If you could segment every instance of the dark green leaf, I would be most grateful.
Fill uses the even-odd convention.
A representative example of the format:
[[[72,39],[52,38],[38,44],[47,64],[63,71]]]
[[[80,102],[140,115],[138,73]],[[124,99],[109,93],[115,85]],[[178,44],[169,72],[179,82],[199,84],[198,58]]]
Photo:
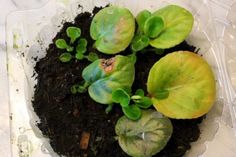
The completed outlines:
[[[87,50],[86,46],[87,48],[87,40],[85,38],[81,38],[78,43],[77,48],[76,46],[76,51],[77,53],[81,53],[84,54]]]
[[[145,23],[144,28],[144,32],[147,36],[151,38],[155,38],[163,31],[165,26],[164,27],[164,22],[162,18],[159,16],[153,16],[149,18],[148,18]]]
[[[81,32],[80,28],[74,27],[68,27],[66,31],[68,37],[70,37],[71,41],[69,42],[74,43],[75,40],[80,37],[81,33]]]
[[[138,29],[140,33],[143,33],[144,29],[144,25],[147,19],[151,16],[151,12],[147,11],[149,10],[144,10],[140,12],[139,12],[136,18],[137,23],[138,25]]]
[[[57,39],[55,43],[57,48],[62,49],[67,49],[65,48],[69,47],[64,39]]]
[[[82,53],[76,53],[75,55],[76,59],[81,60],[84,58],[84,54]]]
[[[126,91],[120,88],[118,89],[113,91],[112,94],[112,101],[116,103],[118,103],[123,107],[128,107],[128,106],[130,102],[130,97]]]
[[[90,52],[87,57],[88,60],[92,62],[93,62],[98,59],[99,59],[98,55],[96,53],[92,52]]]
[[[141,108],[147,109],[148,108],[152,106],[152,102],[150,98],[147,97],[143,97],[139,103],[137,103],[135,104]]]
[[[127,107],[122,107],[122,110],[126,117],[127,116],[129,119],[134,120],[138,120],[141,116],[141,110],[138,106],[134,105],[131,105]]]
[[[155,98],[158,99],[163,99],[168,98],[169,94],[169,91],[164,89],[160,89],[156,90],[156,91],[154,95]]]
[[[76,94],[77,92],[77,88],[80,86],[76,84],[77,85],[73,85],[70,89],[72,94]]]
[[[149,38],[145,35],[136,35],[133,40],[131,44],[131,47],[132,51],[136,52],[141,50],[148,46],[149,44]]]
[[[136,89],[135,95],[138,95],[142,97],[144,96],[144,90],[142,89],[138,89],[137,91]]]
[[[63,62],[68,62],[72,59],[72,55],[69,53],[62,53],[59,57],[60,61]]]

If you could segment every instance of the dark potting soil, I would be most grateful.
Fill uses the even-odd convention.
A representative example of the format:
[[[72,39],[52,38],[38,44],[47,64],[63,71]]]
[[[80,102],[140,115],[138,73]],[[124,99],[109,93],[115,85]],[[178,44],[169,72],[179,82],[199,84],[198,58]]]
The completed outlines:
[[[63,50],[57,49],[54,44],[50,44],[46,56],[38,61],[36,65],[35,70],[38,74],[37,78],[38,82],[35,88],[35,93],[33,101],[33,106],[36,113],[40,119],[38,126],[44,135],[50,139],[50,143],[54,151],[60,155],[63,155],[69,157],[129,157],[120,148],[116,139],[115,138],[116,135],[114,130],[116,122],[122,115],[121,109],[119,107],[115,106],[112,111],[108,114],[105,113],[106,106],[96,103],[89,97],[88,93],[80,94],[71,94],[70,87],[75,84],[83,81],[81,74],[83,69],[90,63],[85,59],[81,61],[78,61],[74,59],[68,63],[63,63],[59,61],[58,56],[65,51]],[[198,125],[202,121],[203,117],[191,120],[171,120],[174,128],[173,135],[165,148],[159,153],[154,156],[156,157],[182,157],[188,149],[190,149],[190,143],[197,140],[200,133]],[[140,88],[146,89],[146,82],[149,71],[153,64],[166,54],[178,50],[184,50],[195,51],[195,47],[188,45],[185,41],[179,45],[171,49],[166,50],[162,55],[155,54],[150,48],[145,49],[144,53],[141,52],[137,54],[136,73],[135,81],[133,85],[133,91]],[[74,23],[65,23],[63,27],[53,40],[54,43],[56,39],[61,38],[65,39],[69,41],[65,31],[68,26],[76,26],[81,28],[82,32],[82,36],[88,40],[88,52],[97,52],[92,46],[94,42],[89,35],[89,29],[92,17],[90,13],[85,12],[76,16]],[[88,147],[84,142],[82,137],[89,139]],[[120,54],[126,55],[130,53],[129,48]],[[99,53],[97,54],[103,58],[107,58],[112,57]],[[95,8],[94,13],[96,13],[99,9]]]

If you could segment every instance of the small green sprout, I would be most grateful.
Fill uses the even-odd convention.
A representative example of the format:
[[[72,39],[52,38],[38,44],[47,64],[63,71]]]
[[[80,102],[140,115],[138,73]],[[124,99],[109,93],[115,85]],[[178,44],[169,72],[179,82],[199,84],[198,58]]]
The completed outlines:
[[[162,150],[165,147],[171,136],[173,131],[173,127],[170,120],[166,117],[162,116],[160,113],[153,110],[143,110],[142,112],[141,110],[142,117],[138,120],[134,121],[130,119],[125,116],[122,116],[117,122],[115,126],[115,131],[118,137],[118,141],[120,146],[124,152],[133,157],[150,157],[156,154]]]
[[[87,91],[88,85],[86,82],[84,84],[80,83],[82,84],[76,84],[72,86],[71,87],[70,89],[72,94],[83,93]]]
[[[69,45],[68,45],[64,39],[57,39],[55,43],[57,48],[61,49],[65,49],[69,52],[71,52],[75,49]]]
[[[135,95],[131,96],[123,89],[120,88],[115,90],[112,93],[112,99],[114,103],[117,103],[121,105],[123,113],[130,119],[135,120],[139,119],[141,116],[141,109],[139,108],[143,108],[145,109],[149,108],[152,104],[152,100],[144,95],[144,91],[142,89],[138,89],[135,93]],[[132,100],[134,104],[130,105],[129,105],[131,100]]]
[[[69,53],[62,53],[59,57],[59,59],[60,61],[66,63],[64,62],[68,62],[72,59],[72,55]]]
[[[76,58],[76,59],[81,60],[85,58],[85,55],[84,54],[87,50],[87,40],[85,38],[81,38],[78,42],[78,44],[76,48],[76,56],[75,54]]]
[[[81,34],[81,29],[80,28],[71,26],[72,27],[68,27],[66,30],[67,36],[70,37],[71,41],[70,39],[70,42],[72,45],[78,37],[79,38]]]
[[[131,45],[131,49],[134,53],[135,52],[139,51],[143,49],[149,45],[149,41],[150,41],[148,37],[145,35],[143,35],[139,34],[141,35],[136,35],[132,41]]]

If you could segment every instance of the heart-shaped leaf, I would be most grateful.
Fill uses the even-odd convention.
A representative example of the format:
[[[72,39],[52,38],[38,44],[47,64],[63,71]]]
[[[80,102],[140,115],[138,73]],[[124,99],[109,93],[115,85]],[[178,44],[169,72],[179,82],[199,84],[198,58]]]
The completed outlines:
[[[169,117],[179,119],[190,119],[199,117],[207,113],[211,108],[215,100],[216,94],[216,84],[213,73],[210,66],[208,64],[203,58],[194,53],[186,51],[178,51],[167,55],[154,64],[149,73],[147,85],[149,94],[152,96],[152,101],[156,109],[160,112]],[[164,97],[157,97],[157,95],[164,95]],[[165,92],[168,91],[168,93]],[[168,95],[168,97],[165,96]]]
[[[90,34],[92,38],[96,41],[95,43],[95,47],[100,51],[107,54],[115,54],[120,52],[126,49],[130,43],[134,35],[135,29],[135,20],[133,16],[129,10],[128,9],[116,6],[111,6],[103,9],[98,12],[94,17],[91,24],[90,29]]]
[[[129,156],[136,157],[150,157],[161,151],[166,145],[170,138],[173,130],[172,124],[168,118],[164,117],[159,113],[155,111],[151,110],[145,110],[147,111],[142,111],[142,116],[139,120],[135,121],[131,120],[124,116],[119,119],[115,127],[116,135],[117,133],[118,137],[119,144],[123,151],[127,153]]]
[[[164,21],[162,18],[163,17],[157,16],[152,16],[146,20],[144,27],[144,31],[145,35],[146,35],[151,38],[155,38],[158,37],[158,36],[163,30],[165,26]]]
[[[116,103],[118,103],[123,107],[128,107],[128,106],[130,102],[130,97],[126,91],[120,88],[119,89],[113,90],[112,95],[112,101]]]
[[[180,43],[185,40],[187,36],[188,36],[192,29],[194,19],[193,18],[192,14],[187,10],[179,6],[175,5],[169,5],[153,13],[153,16],[158,16],[162,18],[165,23],[165,27],[162,31],[158,36],[158,37],[150,41],[150,45],[156,48],[163,49],[169,48],[179,44]]]
[[[103,104],[110,104],[113,102],[112,99],[112,92],[117,89],[120,88],[127,90],[130,90],[134,80],[135,73],[135,69],[134,65],[136,61],[135,57],[133,55],[127,56],[116,55],[115,57],[106,60],[104,59],[99,59],[95,61],[85,68],[82,73],[84,80],[90,84],[88,91],[91,98],[97,102]]]

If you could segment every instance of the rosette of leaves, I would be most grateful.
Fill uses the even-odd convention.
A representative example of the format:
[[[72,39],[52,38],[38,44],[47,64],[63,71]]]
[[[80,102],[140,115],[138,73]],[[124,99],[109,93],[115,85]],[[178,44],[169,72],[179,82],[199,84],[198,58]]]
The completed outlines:
[[[133,157],[150,157],[161,151],[166,145],[172,135],[173,129],[171,122],[169,119],[163,116],[159,113],[155,111],[151,110],[144,110],[146,111],[142,111],[142,116],[139,120],[135,121],[131,120],[124,116],[119,119],[115,127],[115,130],[118,137],[118,141],[120,146],[124,152]]]
[[[120,52],[126,49],[129,45],[134,35],[135,29],[135,20],[131,12],[127,9],[122,7],[114,6],[110,6],[101,10],[96,14],[92,20],[92,22],[90,28],[90,33],[91,37],[95,40],[95,42],[94,46],[101,52],[107,54],[115,54]]]
[[[149,12],[148,10],[144,10],[139,13],[136,18],[136,19],[138,26],[138,30],[133,40],[132,41],[131,47],[134,52],[140,51],[149,45],[158,49],[165,49],[173,47],[181,43],[188,36],[192,29],[194,19],[193,18],[192,14],[187,10],[179,6],[175,5],[169,5],[165,7],[158,10],[153,13]]]
[[[66,29],[66,33],[70,40],[69,44],[67,43],[65,39],[57,39],[55,42],[56,47],[60,49],[65,49],[67,52],[62,53],[59,57],[59,60],[62,62],[69,62],[73,57],[72,51],[76,50],[75,58],[79,60],[81,60],[85,58],[92,62],[99,58],[98,57],[96,53],[91,52],[87,55],[85,55],[85,54],[87,50],[87,40],[84,38],[80,38],[81,34],[81,29],[77,27],[71,26]],[[76,47],[75,48],[71,45],[73,44],[77,41],[75,40],[78,40],[78,43]]]
[[[197,118],[207,113],[211,108],[215,100],[216,96],[216,84],[212,70],[208,63],[201,57],[194,53],[186,51],[178,51],[167,55],[154,64],[149,73],[147,84],[147,88],[148,92],[151,97],[154,106],[157,110],[163,114],[168,117],[179,119],[188,119]]]
[[[89,85],[88,90],[88,92],[91,98],[95,101],[101,104],[111,104],[113,103],[112,98],[112,92],[116,89],[120,88],[125,89],[128,91],[130,91],[132,85],[134,80],[135,72],[135,68],[134,66],[136,61],[136,57],[134,55],[126,56],[116,55],[115,57],[108,59],[101,59],[97,60],[89,65],[83,70],[82,75],[85,81],[85,83]]]
[[[145,92],[141,89],[138,89],[135,93],[135,95],[130,96],[130,94],[123,89],[119,88],[115,90],[113,90],[112,95],[112,101],[115,103],[119,103],[122,108],[122,110],[126,117],[127,117],[132,120],[136,120],[140,118],[141,116],[141,108],[144,109],[146,109],[152,106],[152,102],[150,98],[145,96],[144,93]],[[132,104],[131,102],[132,100]]]

